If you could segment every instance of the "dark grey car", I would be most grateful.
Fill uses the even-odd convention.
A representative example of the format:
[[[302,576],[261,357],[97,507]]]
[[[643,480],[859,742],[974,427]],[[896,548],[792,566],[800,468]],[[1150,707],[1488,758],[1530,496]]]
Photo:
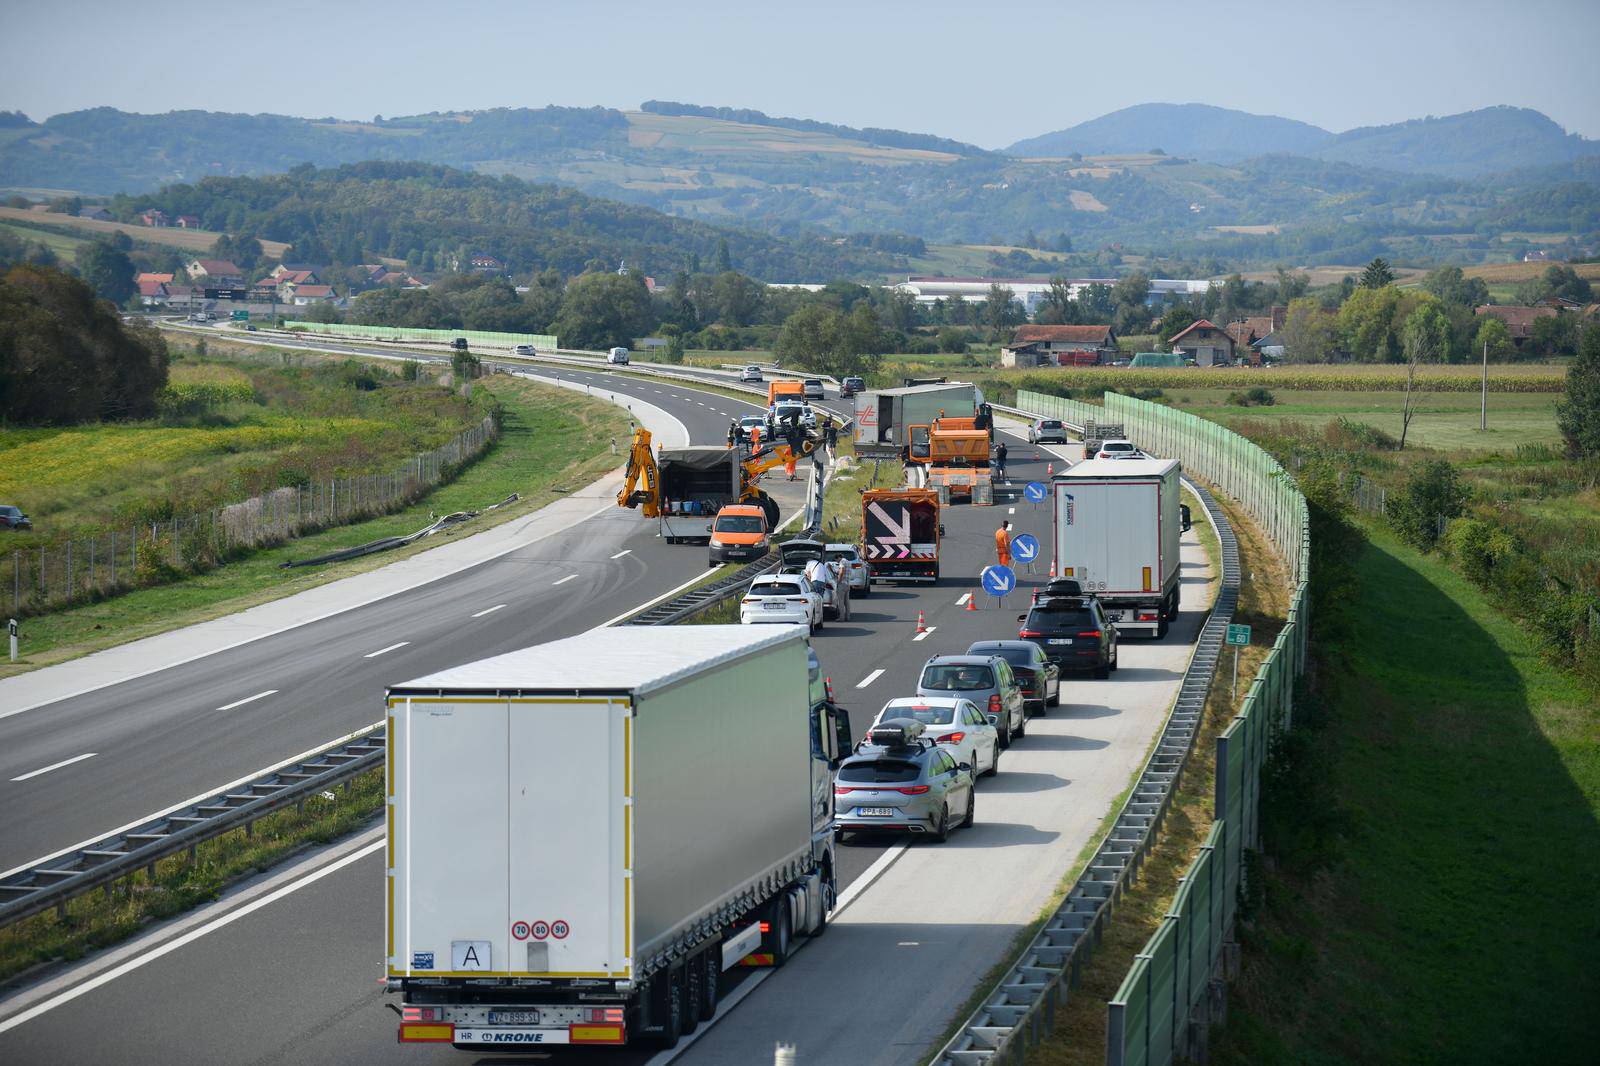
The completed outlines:
[[[1026,729],[1026,706],[1023,694],[1009,663],[1003,658],[993,655],[943,655],[930,658],[924,666],[917,688],[917,695],[961,698],[971,700],[982,712],[997,716],[1001,747],[1008,748],[1013,738],[1024,736]]]
[[[1042,715],[1050,707],[1059,705],[1059,667],[1032,641],[1018,640],[977,641],[966,650],[969,655],[993,655],[1002,657],[1011,665],[1031,714]]]
[[[897,831],[929,836],[936,842],[945,842],[952,827],[973,825],[975,810],[975,777],[971,764],[957,762],[949,751],[923,737],[924,727],[918,721],[896,718],[873,727],[855,754],[842,762],[835,776],[836,835],[842,840],[852,831]]]
[[[20,530],[32,530],[31,520],[18,507],[10,505],[0,505],[0,528],[6,528]]]

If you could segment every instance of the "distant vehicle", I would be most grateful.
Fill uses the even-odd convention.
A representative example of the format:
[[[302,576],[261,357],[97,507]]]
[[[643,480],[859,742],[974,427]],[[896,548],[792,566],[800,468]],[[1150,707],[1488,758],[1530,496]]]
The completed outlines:
[[[953,822],[958,826],[973,824],[975,812],[975,781],[971,764],[960,764],[946,749],[924,738],[922,723],[908,719],[895,719],[881,723],[869,734],[858,754],[842,761],[835,778],[836,834],[842,840],[851,831],[898,831],[931,836],[936,843],[946,841]]]
[[[16,530],[32,530],[31,520],[18,507],[10,505],[0,505],[0,528],[4,528]]]
[[[192,313],[188,316],[188,320],[194,322],[208,322],[212,321],[213,317],[210,313],[202,311]]]
[[[622,365],[629,365],[629,358],[630,354],[629,349],[622,347],[613,347],[608,352],[607,361],[609,364]]]
[[[938,655],[929,659],[923,669],[917,688],[918,696],[938,696],[970,699],[987,713],[997,715],[1001,749],[1009,747],[1013,738],[1024,736],[1026,729],[1026,714],[1024,697],[1009,664],[1001,657],[989,655]]]
[[[1000,656],[1011,665],[1030,713],[1041,715],[1046,713],[1046,708],[1059,705],[1059,667],[1047,657],[1036,643],[1019,639],[974,642],[967,650],[967,655]]]
[[[791,380],[768,381],[768,393],[769,407],[778,404],[782,398],[794,401],[803,401],[804,397],[802,383]]]
[[[744,367],[741,373],[740,381],[746,383],[758,383],[763,381],[762,371],[759,365],[752,364]]]
[[[468,339],[464,337],[455,337],[450,342],[450,346],[453,350],[460,351],[467,351],[469,347]]]
[[[815,429],[817,425],[817,417],[814,409],[808,404],[796,402],[780,402],[771,409],[771,419],[775,425],[780,425],[792,416],[803,426],[809,429]]]
[[[1117,668],[1118,648],[1116,627],[1107,619],[1099,601],[1093,597],[1061,597],[1043,599],[1033,605],[1027,614],[1019,616],[1019,639],[1032,641],[1062,670],[1089,670],[1096,679],[1105,679]]]
[[[822,596],[803,575],[795,574],[765,575],[755,579],[741,600],[740,611],[740,624],[782,623],[804,625],[814,632],[824,624]]]
[[[864,379],[858,376],[850,376],[842,379],[840,391],[842,397],[848,397],[853,396],[865,389]]]
[[[1050,443],[1066,444],[1068,440],[1066,427],[1060,420],[1052,419],[1039,419],[1030,425],[1028,432],[1028,439],[1031,444]]]
[[[874,728],[890,719],[907,718],[923,723],[926,737],[939,744],[947,746],[958,762],[970,764],[976,776],[992,776],[997,772],[1000,749],[997,722],[987,717],[969,699],[934,697],[901,697],[886,703],[873,723]]]
[[[513,346],[512,355],[520,357],[533,357],[536,353],[535,345],[529,344],[518,344]]]
[[[746,561],[762,558],[770,552],[770,535],[763,508],[747,504],[733,504],[722,507],[711,524],[709,547],[710,566],[715,566],[732,561]]]
[[[749,415],[738,419],[738,437],[743,440],[749,440],[753,429],[764,429],[766,422],[766,417],[759,415]]]
[[[871,595],[871,584],[869,570],[856,545],[843,543],[828,543],[825,548],[827,561],[840,566],[853,595],[858,594],[865,597]]]
[[[820,379],[812,378],[802,381],[803,395],[806,399],[825,399],[826,395],[823,383]]]
[[[1110,439],[1102,442],[1100,448],[1093,458],[1102,459],[1143,459],[1148,457],[1137,448],[1132,442],[1125,439]]]

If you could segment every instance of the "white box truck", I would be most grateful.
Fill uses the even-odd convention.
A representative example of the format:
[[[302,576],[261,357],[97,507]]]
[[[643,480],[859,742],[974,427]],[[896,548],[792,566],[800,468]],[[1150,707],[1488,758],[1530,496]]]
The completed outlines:
[[[402,997],[399,1039],[480,1050],[644,1040],[666,1047],[715,1013],[722,971],[741,964],[781,966],[797,937],[821,933],[835,897],[832,770],[851,747],[847,719],[812,682],[817,669],[803,627],[710,626],[606,628],[435,673],[387,690],[387,990]]]
[[[1144,633],[1160,640],[1179,613],[1180,578],[1180,465],[1176,460],[1156,459],[1118,460],[1092,459],[1076,464],[1053,479],[1055,560],[1060,576],[1077,580],[1085,593],[1095,594],[1120,635]]]
[[[909,443],[908,426],[927,425],[940,417],[973,418],[985,402],[981,389],[970,383],[936,383],[858,393],[854,397],[854,441],[858,454],[870,456],[899,456]]]

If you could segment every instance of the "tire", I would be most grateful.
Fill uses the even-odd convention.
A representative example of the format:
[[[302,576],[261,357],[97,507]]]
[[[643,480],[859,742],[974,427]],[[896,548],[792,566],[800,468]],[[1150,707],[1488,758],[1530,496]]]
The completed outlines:
[[[822,886],[823,904],[821,917],[814,931],[808,935],[813,939],[820,937],[827,931],[829,920],[829,914],[835,905],[837,897],[836,883],[830,869],[824,876]]]
[[[963,828],[969,828],[975,826],[975,787],[969,790],[969,797],[964,818],[962,825]]]
[[[1020,738],[1026,736],[1027,722],[1027,718],[1026,707],[1024,707],[1024,712],[1019,723],[1013,732],[1013,738]]]
[[[1102,663],[1095,667],[1093,675],[1096,680],[1103,680],[1109,678],[1110,670],[1110,666],[1106,663]]]
[[[949,814],[947,805],[941,812],[936,828],[930,835],[933,842],[941,844],[947,842],[949,835]]]
[[[872,592],[872,584],[869,578],[869,580],[863,587],[859,593],[863,597],[869,597]]]
[[[683,1003],[682,970],[659,973],[651,984],[652,1023],[660,1022],[662,1030],[650,1036],[649,1042],[660,1049],[670,1049],[676,1047],[682,1034],[682,1017]]]
[[[1112,672],[1118,670],[1120,659],[1120,649],[1119,645],[1114,645],[1112,651],[1111,660],[1109,668]]]
[[[1163,614],[1158,623],[1155,638],[1157,640],[1162,640],[1167,636],[1169,629],[1169,619]]]
[[[1047,698],[1046,703],[1046,708],[1056,707],[1060,707],[1060,701],[1059,682],[1054,695]]]
[[[721,973],[720,954],[720,945],[714,944],[701,955],[700,959],[703,971],[700,1021],[708,1022],[713,1019],[720,1001],[720,977]]]
[[[793,930],[786,889],[773,903],[772,931],[771,935],[772,939],[773,969],[779,969],[785,965],[792,946]]]
[[[1000,731],[999,746],[999,750],[1005,750],[1009,748],[1011,743],[1012,735],[1011,729],[1008,721]]]
[[[703,1011],[703,990],[704,974],[701,956],[695,956],[688,961],[683,968],[683,1007],[681,1029],[683,1035],[690,1035],[699,1027]]]
[[[1000,746],[997,744],[994,750],[990,767],[980,776],[989,777],[993,777],[997,775],[998,771],[998,764],[1000,756]]]

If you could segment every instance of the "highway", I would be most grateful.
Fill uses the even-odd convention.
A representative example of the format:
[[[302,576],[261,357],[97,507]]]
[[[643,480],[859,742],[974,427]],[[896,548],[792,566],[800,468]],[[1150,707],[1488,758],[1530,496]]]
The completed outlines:
[[[1193,534],[1185,539],[1183,616],[1165,642],[1124,642],[1121,668],[1110,681],[1065,680],[1061,708],[1038,720],[1003,759],[1000,777],[980,787],[976,828],[957,831],[947,845],[866,843],[841,848],[842,908],[828,937],[803,948],[784,970],[741,975],[729,985],[719,1021],[671,1056],[636,1051],[563,1054],[537,1061],[744,1063],[769,1061],[774,1040],[799,1043],[802,1062],[910,1062],[926,1056],[981,974],[1004,955],[1016,930],[1033,918],[1143,758],[1163,719],[1211,594],[1208,566]],[[477,1057],[437,1047],[394,1048],[395,1019],[382,992],[383,867],[377,836],[371,832],[231,893],[226,901],[61,974],[50,983],[0,1002],[0,1060],[158,1062],[470,1062]],[[245,729],[252,754],[235,760],[243,773],[372,720],[384,683],[597,625],[702,567],[703,549],[662,546],[638,515],[617,510],[581,531],[509,557],[346,615],[315,634],[272,636],[227,669],[213,663],[197,677],[139,693],[139,708],[179,743],[192,728],[212,738],[189,749],[186,759],[215,784],[246,706],[219,713],[225,690],[249,695],[288,675],[274,645],[314,661],[287,683],[304,695],[259,729]],[[884,588],[854,602],[851,622],[830,624],[814,638],[818,654],[858,737],[885,700],[913,692],[921,664],[934,653],[963,651],[972,640],[1014,635],[1024,597],[967,610],[979,568],[992,560],[994,527],[1002,517],[1047,540],[1049,513],[1015,499],[1015,489],[1064,459],[1012,440],[1012,488],[991,508],[946,510],[945,578],[939,586]],[[694,434],[721,437],[732,401],[596,372],[593,381],[640,394],[678,414]],[[121,786],[144,798],[106,807],[67,843],[187,794],[164,769],[151,784],[130,769]],[[79,786],[55,795],[42,818],[98,801]],[[472,620],[471,614],[505,600],[508,580],[531,590],[526,603]],[[53,748],[30,752],[39,765],[86,741],[64,725]],[[84,713],[78,728],[112,729],[119,715],[102,704],[100,714]],[[161,694],[182,691],[186,710],[163,715]],[[146,775],[162,764],[153,747],[144,755]],[[342,702],[321,698],[321,685],[339,690]],[[18,846],[5,854],[37,854],[42,847]],[[411,642],[368,660],[366,655],[401,641]],[[587,580],[553,584],[575,569]]]

